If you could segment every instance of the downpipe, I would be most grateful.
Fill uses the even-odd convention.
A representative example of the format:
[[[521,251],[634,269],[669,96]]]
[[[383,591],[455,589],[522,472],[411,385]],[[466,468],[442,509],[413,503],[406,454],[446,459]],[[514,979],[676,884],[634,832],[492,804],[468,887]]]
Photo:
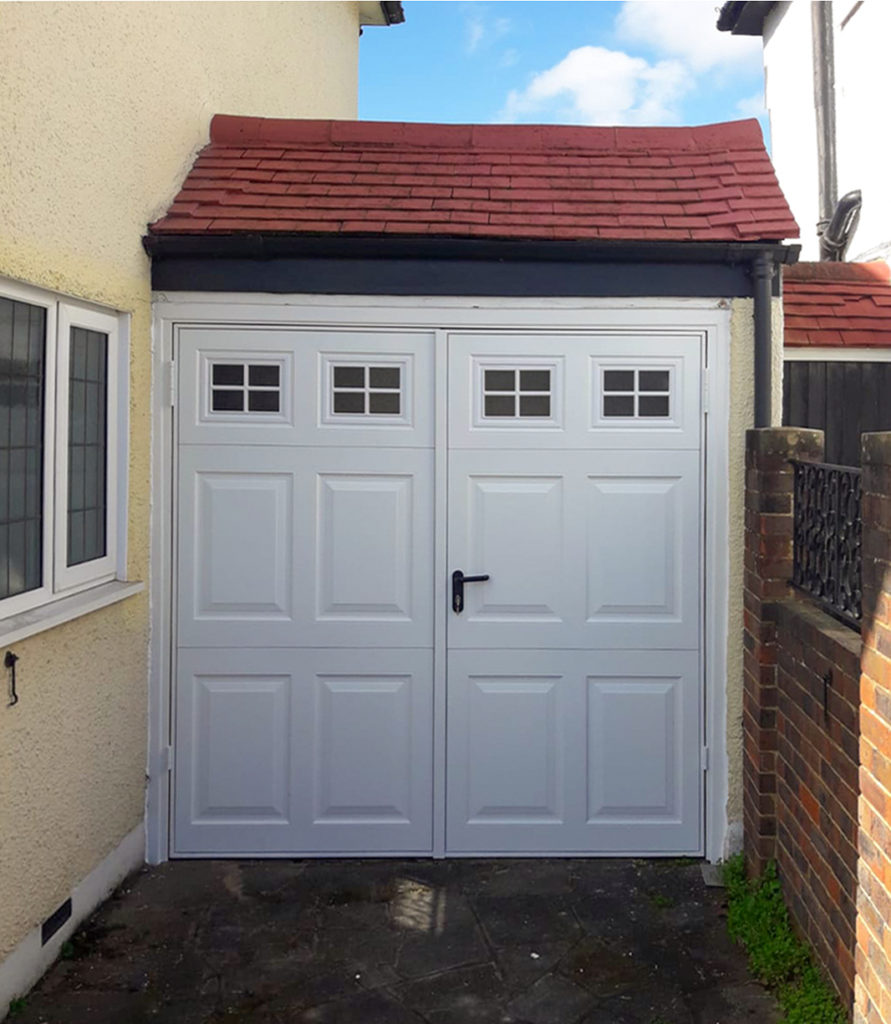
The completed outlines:
[[[775,266],[773,258],[765,253],[759,253],[752,263],[753,285],[754,323],[754,424],[756,428],[771,426],[772,393],[772,288]]]

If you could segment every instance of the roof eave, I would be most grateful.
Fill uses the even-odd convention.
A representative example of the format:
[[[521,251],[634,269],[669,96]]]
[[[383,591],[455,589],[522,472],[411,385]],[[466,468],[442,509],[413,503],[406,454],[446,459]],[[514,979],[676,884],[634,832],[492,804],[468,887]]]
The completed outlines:
[[[718,31],[728,31],[734,35],[763,36],[765,18],[777,4],[773,2],[756,2],[756,0],[728,0],[721,7],[717,24]]]
[[[402,3],[397,0],[382,0],[382,2],[367,2],[363,0],[359,4],[359,26],[387,26],[404,23],[405,19]]]

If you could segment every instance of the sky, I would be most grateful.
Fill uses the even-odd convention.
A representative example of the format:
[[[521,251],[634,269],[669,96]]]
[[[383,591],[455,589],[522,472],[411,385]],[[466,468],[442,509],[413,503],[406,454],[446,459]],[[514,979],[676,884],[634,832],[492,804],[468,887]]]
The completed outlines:
[[[366,27],[360,42],[359,114],[362,119],[478,123],[567,123],[597,125],[660,125],[697,124],[758,116],[767,131],[763,107],[763,74],[760,37],[734,37],[716,30],[718,6],[713,0],[601,2],[481,0],[404,0],[406,23],[388,28]]]

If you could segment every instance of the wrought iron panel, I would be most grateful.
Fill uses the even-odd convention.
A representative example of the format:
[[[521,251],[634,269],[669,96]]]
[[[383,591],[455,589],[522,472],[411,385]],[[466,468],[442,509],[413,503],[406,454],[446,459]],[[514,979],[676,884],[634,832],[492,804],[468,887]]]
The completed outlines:
[[[793,585],[816,599],[823,607],[852,627],[859,628],[862,615],[861,524],[861,472],[857,468],[793,460],[794,472],[794,532]]]

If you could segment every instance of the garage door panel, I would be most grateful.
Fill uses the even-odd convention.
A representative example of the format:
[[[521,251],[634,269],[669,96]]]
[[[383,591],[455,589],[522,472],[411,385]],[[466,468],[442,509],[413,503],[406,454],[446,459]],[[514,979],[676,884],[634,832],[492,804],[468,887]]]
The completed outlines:
[[[180,530],[178,548],[181,584],[178,617],[180,646],[192,648],[216,644],[253,647],[396,646],[426,647],[432,645],[432,508],[433,504],[432,453],[427,450],[297,449],[252,447],[182,446],[180,452]]]
[[[209,445],[410,447],[433,446],[433,335],[429,332],[311,330],[259,326],[187,327],[178,331],[178,426],[180,443]]]
[[[381,647],[431,647],[433,642],[433,455],[428,449],[377,450],[345,448],[310,451],[303,456],[307,483],[304,529],[308,538],[306,558],[301,568],[301,644],[308,646]]]
[[[586,540],[586,631],[590,646],[696,649],[699,643],[700,514],[699,507],[699,461],[697,452],[631,452],[623,454],[603,453],[598,460],[598,473],[586,475],[583,503]]]
[[[287,822],[289,813],[290,681],[289,676],[196,674],[193,678],[193,708],[189,731],[192,762],[193,782],[190,817],[193,822],[218,821],[233,824],[252,822]]]
[[[355,621],[359,619],[411,619],[413,540],[412,535],[413,481],[412,476],[324,474],[317,477],[319,540],[316,567],[318,601],[316,619]]]
[[[432,841],[432,652],[395,650],[267,650],[260,658],[255,651],[235,648],[181,650],[179,657],[177,719],[178,760],[174,786],[175,852],[179,854],[390,853],[430,854]]]
[[[480,622],[491,618],[501,622],[533,620],[560,621],[563,601],[559,577],[553,568],[560,564],[564,547],[565,494],[562,479],[557,476],[536,476],[531,473],[523,476],[499,476],[471,475],[466,480],[470,492],[467,535],[470,542],[465,571],[471,574],[480,571],[491,572],[491,579],[482,586],[467,585],[465,596],[465,622]]]
[[[287,849],[297,827],[296,782],[293,769],[294,727],[297,699],[295,667],[290,657],[274,651],[259,662],[252,652],[240,650],[182,650],[178,659],[176,720],[177,755],[174,778],[174,852],[184,854],[244,851],[267,852]]]
[[[316,693],[315,752],[313,774],[315,800],[313,824],[409,823],[412,815],[411,784],[414,750],[418,742],[412,712],[413,683],[410,676],[389,676],[369,675],[317,675],[315,679]]]
[[[196,581],[194,614],[196,618],[276,619],[288,621],[292,618],[290,574],[293,546],[293,477],[289,474],[238,472],[217,473],[198,471],[194,478],[195,496],[194,536],[184,547],[194,559],[193,575]]]
[[[468,794],[467,821],[473,824],[496,821],[525,822],[562,822],[561,766],[558,752],[561,746],[560,696],[559,679],[539,677],[471,677],[467,680],[466,707],[467,752],[455,751],[459,758],[463,752]],[[525,739],[522,748],[515,742],[518,735]]]
[[[301,704],[297,722],[297,775],[301,782],[298,796],[302,828],[299,849],[309,852],[430,852],[432,841],[432,796],[433,658],[431,650],[330,650],[301,651]]]

